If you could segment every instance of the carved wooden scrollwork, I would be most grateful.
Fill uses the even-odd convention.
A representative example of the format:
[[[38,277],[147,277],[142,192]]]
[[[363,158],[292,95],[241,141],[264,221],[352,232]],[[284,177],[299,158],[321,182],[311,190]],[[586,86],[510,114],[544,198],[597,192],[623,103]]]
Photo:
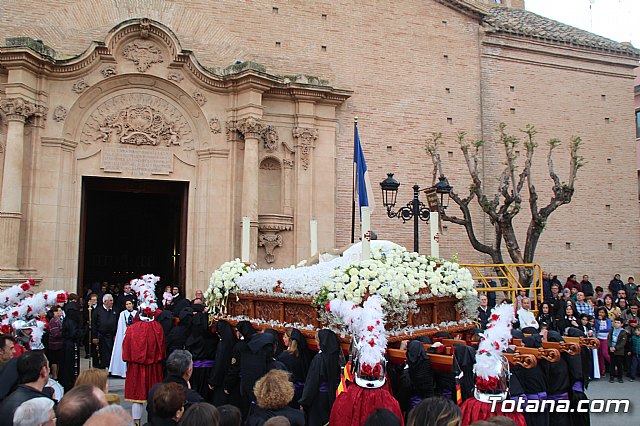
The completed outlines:
[[[280,317],[280,304],[275,302],[263,301],[256,301],[255,304],[256,317],[265,320],[279,321]]]
[[[285,304],[285,322],[292,323],[296,322],[304,324],[314,324],[316,317],[316,308],[310,305],[292,304]]]

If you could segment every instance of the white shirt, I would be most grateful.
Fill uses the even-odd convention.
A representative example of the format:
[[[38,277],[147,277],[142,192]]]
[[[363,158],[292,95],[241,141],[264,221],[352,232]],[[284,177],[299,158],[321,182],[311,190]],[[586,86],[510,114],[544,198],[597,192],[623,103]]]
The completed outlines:
[[[535,318],[533,313],[523,308],[521,308],[517,311],[521,329],[528,327],[532,327],[539,330],[539,326]]]

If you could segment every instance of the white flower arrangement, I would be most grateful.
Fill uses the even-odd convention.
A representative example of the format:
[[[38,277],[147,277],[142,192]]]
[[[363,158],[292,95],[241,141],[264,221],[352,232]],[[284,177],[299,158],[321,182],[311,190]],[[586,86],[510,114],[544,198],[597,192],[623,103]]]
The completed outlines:
[[[238,283],[238,279],[249,272],[254,269],[254,266],[248,266],[238,258],[232,261],[226,262],[213,272],[210,279],[210,285],[203,295],[206,301],[210,312],[217,313],[226,313],[227,307],[227,301],[230,293],[235,293],[237,298],[239,288]]]

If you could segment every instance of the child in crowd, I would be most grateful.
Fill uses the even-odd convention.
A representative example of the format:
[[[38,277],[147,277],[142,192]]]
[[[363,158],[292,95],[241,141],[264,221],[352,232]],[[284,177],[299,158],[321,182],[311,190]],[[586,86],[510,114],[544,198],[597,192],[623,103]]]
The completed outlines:
[[[614,383],[614,378],[617,377],[619,383],[623,383],[623,377],[625,357],[625,347],[629,336],[623,327],[623,321],[621,317],[617,317],[614,321],[613,325],[613,329],[609,332],[607,340],[607,346],[609,349],[611,361],[610,374],[610,383]]]
[[[640,365],[640,326],[635,326],[633,329],[633,334],[631,337],[631,350],[630,354],[631,358],[630,381],[634,381],[636,378],[638,368]]]

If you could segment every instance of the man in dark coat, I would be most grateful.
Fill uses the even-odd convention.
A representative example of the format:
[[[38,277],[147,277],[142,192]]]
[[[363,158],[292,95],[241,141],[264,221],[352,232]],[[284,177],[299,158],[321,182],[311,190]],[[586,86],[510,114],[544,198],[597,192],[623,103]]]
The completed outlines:
[[[200,300],[196,299],[196,303],[192,305],[193,314],[188,334],[185,343],[185,348],[192,354],[194,362],[193,373],[190,382],[191,386],[206,399],[210,401],[210,390],[208,380],[214,365],[214,361],[218,342],[218,336],[213,334],[209,329],[208,320],[208,313],[205,312],[204,307]]]
[[[225,375],[231,365],[231,361],[234,349],[237,339],[230,324],[226,321],[220,320],[216,322],[216,331],[219,341],[216,350],[214,365],[210,373],[208,380],[208,384],[213,390],[213,404],[218,407],[229,402],[230,395],[224,392],[224,385]]]
[[[103,303],[96,308],[92,313],[92,340],[94,344],[98,344],[98,348],[100,356],[98,368],[108,368],[110,362],[114,344],[115,335],[117,331],[118,320],[119,316],[117,312],[113,307],[114,303],[113,296],[106,293],[103,297]]]
[[[0,424],[12,424],[6,419],[13,419],[14,412],[22,403],[31,399],[42,397],[49,398],[49,395],[43,393],[44,387],[48,381],[50,372],[48,360],[42,351],[26,351],[17,361],[17,368],[20,385],[8,396],[4,399],[0,405]]]
[[[130,283],[125,283],[123,287],[123,292],[119,296],[117,302],[117,308],[119,312],[123,312],[126,308],[125,306],[127,301],[132,301],[134,309],[135,311],[138,306],[138,299],[136,294],[132,291]]]
[[[593,285],[589,280],[589,276],[587,275],[583,275],[582,280],[580,283],[580,287],[582,292],[584,293],[585,297],[590,297],[594,295],[594,289]]]
[[[168,357],[166,363],[166,370],[167,374],[162,383],[156,383],[149,391],[147,399],[147,405],[146,409],[148,414],[148,421],[152,424],[155,414],[153,403],[153,398],[159,386],[165,383],[178,383],[185,389],[186,395],[185,411],[193,404],[204,401],[203,397],[196,391],[190,388],[189,383],[193,369],[193,361],[192,356],[187,350],[175,350]]]
[[[1,401],[14,390],[18,383],[17,360],[14,356],[15,352],[15,340],[13,336],[6,334],[0,334],[0,401]]]
[[[616,298],[618,294],[619,290],[625,290],[625,288],[624,284],[620,278],[620,274],[615,274],[613,279],[610,281],[608,289],[613,297]]]
[[[59,379],[61,385],[68,391],[73,387],[80,371],[80,356],[79,347],[82,342],[85,333],[77,301],[70,300],[65,306],[65,311],[66,315],[62,325],[63,349],[63,355],[62,362],[60,366]]]
[[[92,342],[94,337],[91,322],[93,318],[93,312],[95,312],[98,307],[98,297],[97,293],[90,293],[87,295],[88,299],[82,311],[84,322],[84,329],[88,331],[84,335],[85,358],[92,358],[92,366],[96,368],[99,364],[99,357],[97,345]]]
[[[491,310],[488,306],[488,299],[486,295],[482,294],[479,296],[478,317],[477,315],[478,323],[479,327],[484,330],[488,324],[491,314]]]

